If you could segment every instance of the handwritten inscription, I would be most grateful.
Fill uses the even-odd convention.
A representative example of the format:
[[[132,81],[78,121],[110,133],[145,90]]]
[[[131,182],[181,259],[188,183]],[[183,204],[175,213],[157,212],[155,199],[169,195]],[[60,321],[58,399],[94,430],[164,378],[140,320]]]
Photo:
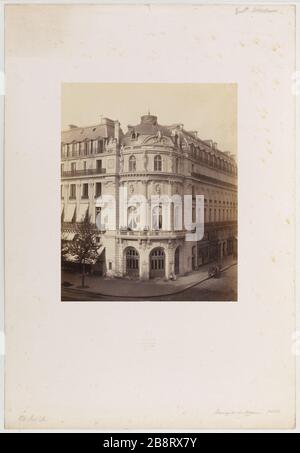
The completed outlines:
[[[265,8],[259,7],[236,7],[235,10],[235,14],[237,15],[247,13],[275,13],[279,11],[276,9]]]
[[[46,422],[46,417],[44,416],[37,416],[33,414],[29,415],[23,415],[25,414],[18,416],[18,420],[21,422],[25,422],[38,423]]]

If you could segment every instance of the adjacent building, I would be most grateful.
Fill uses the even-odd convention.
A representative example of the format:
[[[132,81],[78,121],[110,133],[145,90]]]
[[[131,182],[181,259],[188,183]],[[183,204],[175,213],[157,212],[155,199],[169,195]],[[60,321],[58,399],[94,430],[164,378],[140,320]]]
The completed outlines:
[[[160,125],[156,116],[148,114],[141,117],[139,124],[129,126],[124,134],[118,121],[102,118],[100,124],[87,127],[69,126],[69,130],[62,131],[61,162],[62,238],[69,241],[74,239],[76,222],[81,222],[88,214],[97,229],[97,239],[99,243],[99,258],[91,267],[91,271],[102,275],[146,279],[159,277],[168,279],[192,271],[209,262],[222,260],[226,256],[237,252],[237,166],[234,156],[227,152],[220,151],[215,141],[199,139],[196,131],[187,131],[182,124]],[[196,221],[196,195],[204,195],[204,235],[201,240],[188,241],[183,217],[184,209],[177,200],[183,199],[183,195],[192,195],[192,222]],[[127,200],[123,202],[123,196],[127,192]],[[153,197],[158,200],[153,204]]]

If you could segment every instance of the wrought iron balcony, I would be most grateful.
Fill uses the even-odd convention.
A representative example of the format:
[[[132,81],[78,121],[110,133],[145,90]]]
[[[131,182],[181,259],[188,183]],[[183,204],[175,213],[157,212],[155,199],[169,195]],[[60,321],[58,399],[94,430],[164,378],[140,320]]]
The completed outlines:
[[[106,169],[104,168],[99,168],[94,169],[85,169],[79,170],[63,171],[62,173],[62,177],[77,177],[95,175],[104,174],[106,173]]]
[[[118,236],[123,237],[125,236],[128,237],[149,238],[175,238],[179,236],[184,237],[186,233],[186,231],[180,230],[168,230],[170,231],[164,230],[133,230],[120,228],[118,232]]]
[[[237,220],[228,220],[226,221],[209,221],[205,222],[205,228],[213,228],[217,227],[220,228],[225,227],[236,226],[237,224]]]

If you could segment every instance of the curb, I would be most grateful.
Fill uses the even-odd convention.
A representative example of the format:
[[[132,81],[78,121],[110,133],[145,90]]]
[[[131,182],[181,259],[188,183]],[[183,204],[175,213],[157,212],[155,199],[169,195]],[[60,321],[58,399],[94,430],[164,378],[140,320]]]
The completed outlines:
[[[155,295],[141,296],[123,296],[112,294],[106,294],[98,292],[86,291],[78,289],[76,289],[76,292],[78,292],[86,294],[90,294],[94,296],[109,297],[116,298],[120,299],[120,298],[132,300],[133,299],[148,299],[160,297],[164,297],[171,296],[177,294],[179,294],[200,284],[204,282],[213,278],[215,277],[207,277],[197,282],[176,291],[169,293]],[[229,265],[221,269],[221,273],[225,272],[225,271],[234,266],[237,265],[237,262]],[[74,289],[72,288],[68,288],[69,291],[74,291]]]

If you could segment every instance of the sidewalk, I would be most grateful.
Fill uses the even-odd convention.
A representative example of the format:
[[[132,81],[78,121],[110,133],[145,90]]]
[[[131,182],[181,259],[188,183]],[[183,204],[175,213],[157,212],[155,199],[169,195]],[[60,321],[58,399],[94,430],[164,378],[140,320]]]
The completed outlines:
[[[96,293],[109,297],[116,297],[137,298],[163,296],[179,292],[208,278],[208,269],[211,263],[202,266],[198,271],[194,271],[185,276],[180,276],[174,281],[165,281],[162,279],[157,279],[144,281],[138,280],[134,280],[127,278],[111,278],[95,276],[86,276],[84,284],[88,287],[81,290]],[[63,271],[61,281],[73,284],[68,288],[73,289],[80,290],[81,279],[81,275]],[[231,257],[227,257],[223,262],[223,269],[237,262]]]

